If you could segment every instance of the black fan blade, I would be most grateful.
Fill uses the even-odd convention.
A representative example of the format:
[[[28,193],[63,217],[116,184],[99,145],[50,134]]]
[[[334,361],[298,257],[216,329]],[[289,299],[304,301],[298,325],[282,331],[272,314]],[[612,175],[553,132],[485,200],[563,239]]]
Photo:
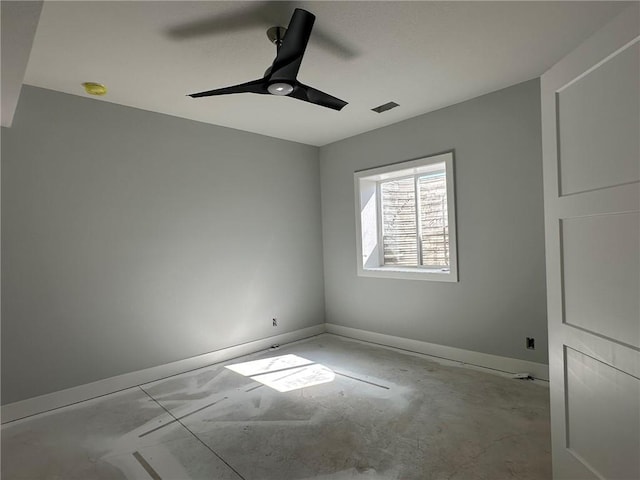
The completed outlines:
[[[355,58],[361,54],[358,48],[351,42],[347,42],[344,38],[340,38],[335,32],[328,32],[322,29],[321,25],[314,25],[313,38],[311,41],[313,45],[341,58],[346,59]]]
[[[349,103],[346,102],[314,88],[303,84],[297,81],[294,90],[288,95],[291,97],[311,103],[336,110],[340,110]]]
[[[274,25],[283,25],[290,18],[291,12],[295,7],[294,2],[288,1],[272,1],[265,1],[237,2],[240,6],[229,11],[223,11],[212,16],[176,25],[166,30],[167,34],[172,38],[180,40],[210,35],[222,35],[259,27],[267,28]],[[225,4],[230,5],[235,2],[228,2]]]
[[[315,19],[315,16],[308,11],[296,8],[292,16],[281,46],[273,63],[269,79],[271,81],[282,81],[293,83],[296,79],[307,44],[309,40]]]
[[[265,23],[261,20],[253,15],[244,13],[243,11],[237,12],[234,11],[207,19],[195,21],[170,28],[166,32],[172,38],[179,40],[194,38],[206,35],[222,35],[231,32],[246,30],[261,26]]]
[[[286,21],[291,18],[290,13],[298,2],[269,0],[267,1],[253,1],[245,3],[238,2],[241,6],[230,11],[220,13],[204,18],[175,25],[165,30],[165,34],[175,40],[184,40],[206,36],[226,35],[230,33],[243,31],[259,27],[284,26]],[[314,25],[314,37],[311,41],[316,47],[324,49],[332,54],[345,59],[354,58],[361,54],[360,50],[354,45],[332,31],[328,31],[320,25]]]
[[[245,93],[268,94],[266,79],[259,79],[248,82],[232,86],[196,93],[187,95],[193,98],[206,97],[210,96],[231,94],[238,93]]]

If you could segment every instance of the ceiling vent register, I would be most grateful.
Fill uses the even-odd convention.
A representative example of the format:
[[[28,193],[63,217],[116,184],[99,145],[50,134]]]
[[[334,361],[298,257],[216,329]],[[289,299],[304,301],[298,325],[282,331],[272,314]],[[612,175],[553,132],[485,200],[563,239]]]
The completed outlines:
[[[382,113],[389,110],[399,106],[400,105],[394,102],[389,102],[387,103],[371,109],[373,111],[377,113]]]

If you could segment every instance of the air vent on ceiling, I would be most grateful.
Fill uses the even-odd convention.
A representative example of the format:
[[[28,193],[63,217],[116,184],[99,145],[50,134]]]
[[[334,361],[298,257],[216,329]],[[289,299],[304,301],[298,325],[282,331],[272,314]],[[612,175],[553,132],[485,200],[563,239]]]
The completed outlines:
[[[375,112],[380,113],[387,111],[400,105],[394,102],[389,102],[380,106],[370,109]]]

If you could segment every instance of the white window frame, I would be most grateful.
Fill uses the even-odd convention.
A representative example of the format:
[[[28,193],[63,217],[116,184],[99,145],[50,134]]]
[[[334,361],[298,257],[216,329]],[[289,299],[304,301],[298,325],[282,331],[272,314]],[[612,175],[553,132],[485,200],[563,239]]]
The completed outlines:
[[[385,278],[453,282],[458,282],[454,174],[454,156],[452,151],[403,162],[354,172],[354,183],[356,218],[357,276]],[[424,266],[408,266],[384,265],[384,254],[382,244],[380,197],[380,182],[409,177],[434,171],[441,171],[440,164],[444,164],[446,180],[449,245],[449,269]]]

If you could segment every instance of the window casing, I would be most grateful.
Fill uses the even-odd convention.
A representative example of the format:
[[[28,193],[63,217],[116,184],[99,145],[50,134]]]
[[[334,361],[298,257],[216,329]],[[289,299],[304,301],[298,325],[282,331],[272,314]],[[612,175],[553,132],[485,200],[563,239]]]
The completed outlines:
[[[449,152],[415,160],[357,172],[354,175],[358,262],[358,275],[391,278],[399,278],[456,282],[457,278],[453,153]]]

